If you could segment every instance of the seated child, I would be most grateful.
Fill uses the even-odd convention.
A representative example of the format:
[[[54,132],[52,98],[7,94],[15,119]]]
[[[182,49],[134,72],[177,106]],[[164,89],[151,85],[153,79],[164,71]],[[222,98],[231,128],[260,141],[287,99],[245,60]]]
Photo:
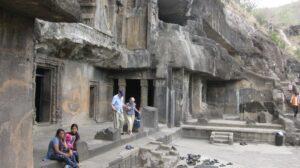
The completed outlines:
[[[72,144],[73,140],[72,142],[72,136],[71,135],[67,133],[66,136],[66,144],[69,149],[73,149],[73,142]]]

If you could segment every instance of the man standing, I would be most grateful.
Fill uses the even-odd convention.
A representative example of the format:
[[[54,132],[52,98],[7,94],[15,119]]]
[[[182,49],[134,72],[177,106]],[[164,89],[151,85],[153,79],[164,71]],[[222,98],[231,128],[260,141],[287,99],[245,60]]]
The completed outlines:
[[[117,95],[116,95],[113,97],[111,105],[112,105],[112,108],[114,112],[114,127],[117,129],[119,129],[121,134],[123,135],[124,116],[123,113],[124,101],[123,97],[124,95],[122,91],[120,90]]]
[[[294,117],[296,118],[297,117],[298,109],[298,94],[297,93],[293,93],[290,103],[291,103],[294,113]]]

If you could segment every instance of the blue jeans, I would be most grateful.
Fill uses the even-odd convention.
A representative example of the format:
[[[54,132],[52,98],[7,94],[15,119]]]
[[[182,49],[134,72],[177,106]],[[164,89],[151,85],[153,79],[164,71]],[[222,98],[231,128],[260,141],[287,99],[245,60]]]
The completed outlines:
[[[73,156],[74,156],[77,163],[79,163],[79,155],[77,151],[73,151]]]
[[[63,155],[59,154],[53,154],[55,155],[51,155],[50,158],[51,160],[55,160],[65,162],[66,164],[67,165],[68,165],[73,168],[78,168],[78,165],[75,158],[75,155],[70,156],[72,157],[67,157]]]

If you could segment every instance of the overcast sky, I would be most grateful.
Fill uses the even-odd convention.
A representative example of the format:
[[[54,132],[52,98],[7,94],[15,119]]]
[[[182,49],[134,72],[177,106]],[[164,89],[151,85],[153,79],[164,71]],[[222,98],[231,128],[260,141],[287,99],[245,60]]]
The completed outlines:
[[[281,6],[292,2],[299,1],[297,0],[254,0],[256,3],[258,8],[269,8]]]

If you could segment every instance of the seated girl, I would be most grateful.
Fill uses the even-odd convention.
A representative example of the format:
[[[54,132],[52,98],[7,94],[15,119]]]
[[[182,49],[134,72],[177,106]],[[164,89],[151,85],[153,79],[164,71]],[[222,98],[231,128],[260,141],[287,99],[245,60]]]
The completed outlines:
[[[78,125],[76,124],[72,124],[71,127],[71,131],[66,134],[68,134],[72,136],[71,143],[73,146],[72,150],[78,151],[77,150],[77,143],[80,139],[80,136],[78,132]]]
[[[71,131],[66,134],[66,138],[67,144],[70,149],[72,149],[73,153],[75,154],[76,160],[78,163],[79,161],[79,156],[77,150],[77,143],[80,139],[80,136],[78,132],[78,125],[76,124],[72,124],[71,127]]]

